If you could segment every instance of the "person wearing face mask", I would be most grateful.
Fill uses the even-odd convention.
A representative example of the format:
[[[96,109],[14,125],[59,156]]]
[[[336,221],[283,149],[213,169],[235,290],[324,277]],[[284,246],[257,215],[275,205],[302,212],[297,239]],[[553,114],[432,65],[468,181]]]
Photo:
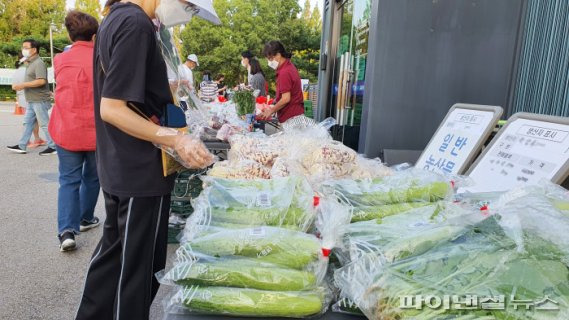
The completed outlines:
[[[21,52],[18,55],[18,60],[15,64],[16,71],[13,77],[13,85],[16,84],[22,83],[25,81],[26,73],[26,66],[25,59]],[[39,126],[36,118],[33,131],[34,142],[29,142],[27,146],[29,148],[35,148],[40,146],[44,146],[47,142],[40,138],[39,131]],[[23,89],[16,91],[17,95],[17,99],[18,105],[26,109],[29,107],[25,97],[25,93]]]
[[[28,105],[24,119],[24,132],[20,140],[18,145],[8,146],[7,149],[13,152],[23,154],[27,153],[26,149],[34,128],[36,119],[46,138],[48,147],[39,153],[41,155],[52,155],[56,154],[55,145],[50,136],[48,131],[49,115],[48,111],[51,107],[51,93],[49,89],[47,78],[47,68],[44,62],[39,56],[39,43],[31,38],[23,41],[22,48],[22,54],[25,60],[28,64],[25,75],[25,82],[14,84],[11,88],[16,91],[23,90]]]
[[[304,118],[304,99],[301,86],[301,80],[297,70],[290,60],[292,55],[286,51],[281,42],[277,41],[270,41],[265,46],[263,52],[268,61],[268,66],[272,69],[276,71],[276,104],[262,113],[262,117],[269,118],[276,113],[278,117],[279,122],[283,124],[292,119],[299,117]]]
[[[249,85],[255,90],[259,90],[259,96],[267,96],[267,85],[264,73],[261,68],[259,61],[255,58],[250,60],[250,74]]]
[[[172,0],[107,0],[105,7],[106,16],[99,27],[94,50],[93,68],[97,171],[104,197],[106,214],[102,237],[90,261],[81,300],[75,319],[114,320],[148,319],[150,307],[159,287],[154,274],[165,268],[167,249],[167,234],[171,191],[174,183],[174,176],[163,177],[162,153],[155,145],[173,149],[185,164],[195,168],[202,168],[211,163],[213,157],[201,142],[174,129],[161,126],[159,120],[166,111],[167,105],[174,102],[168,79],[167,68],[156,32],[155,18],[166,27],[188,23],[197,10],[192,1]],[[215,12],[210,1],[198,2]],[[199,14],[204,15],[202,7]]]

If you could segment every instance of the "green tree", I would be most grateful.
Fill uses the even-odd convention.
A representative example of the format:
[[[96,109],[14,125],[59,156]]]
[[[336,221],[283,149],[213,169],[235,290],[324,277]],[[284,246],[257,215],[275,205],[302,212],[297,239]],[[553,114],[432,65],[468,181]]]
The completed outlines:
[[[272,88],[274,88],[274,82],[275,72],[267,67],[266,60],[260,56],[264,44],[271,40],[281,40],[286,48],[294,54],[293,61],[299,69],[301,76],[305,76],[313,80],[317,79],[318,57],[320,42],[320,33],[310,28],[306,20],[300,18],[301,8],[296,0],[215,0],[214,5],[222,23],[219,27],[200,19],[195,19],[187,25],[181,33],[182,47],[183,56],[193,53],[199,56],[200,67],[194,78],[201,79],[199,71],[208,70],[215,74],[222,73],[226,76],[226,81],[230,84],[237,84],[246,80],[246,70],[240,66],[240,53],[245,50],[250,50],[260,58],[261,65]]]
[[[318,32],[321,32],[322,24],[322,17],[320,11],[320,10],[317,5],[316,5],[313,10],[309,22],[309,27],[313,29]]]
[[[75,7],[75,9],[80,11],[91,15],[100,21],[101,17],[101,8],[99,0],[76,0]]]
[[[311,7],[310,0],[305,0],[301,17],[306,21],[310,21],[312,15],[311,11]]]
[[[65,0],[0,0],[0,10],[2,13],[0,16],[0,66],[13,67],[18,55],[20,51],[22,41],[27,38],[32,38],[39,41],[41,46],[39,54],[43,57],[49,57],[49,34],[50,24],[54,23],[54,44],[55,52],[61,51],[65,45],[69,43],[66,36],[63,25],[64,18],[66,13],[65,8]],[[47,59],[46,62],[51,63]]]

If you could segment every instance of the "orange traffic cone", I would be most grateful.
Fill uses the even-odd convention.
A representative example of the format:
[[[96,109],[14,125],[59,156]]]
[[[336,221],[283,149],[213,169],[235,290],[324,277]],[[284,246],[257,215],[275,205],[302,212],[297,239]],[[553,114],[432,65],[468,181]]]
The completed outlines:
[[[14,112],[13,114],[16,115],[24,115],[25,113],[25,109],[16,102]]]

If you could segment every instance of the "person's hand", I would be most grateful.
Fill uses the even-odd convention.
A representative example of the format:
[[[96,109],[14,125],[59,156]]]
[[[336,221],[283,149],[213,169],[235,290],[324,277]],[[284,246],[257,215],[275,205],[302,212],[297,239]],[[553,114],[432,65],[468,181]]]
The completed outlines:
[[[214,161],[214,155],[209,152],[205,146],[202,141],[197,138],[190,135],[177,135],[175,140],[174,149],[177,154],[182,165],[188,168],[204,168],[210,166]]]
[[[266,109],[260,114],[261,118],[266,119],[271,119],[271,118],[274,113],[273,109],[270,107]]]
[[[12,90],[16,91],[20,91],[26,88],[24,86],[23,84],[15,84],[13,85],[12,86]]]

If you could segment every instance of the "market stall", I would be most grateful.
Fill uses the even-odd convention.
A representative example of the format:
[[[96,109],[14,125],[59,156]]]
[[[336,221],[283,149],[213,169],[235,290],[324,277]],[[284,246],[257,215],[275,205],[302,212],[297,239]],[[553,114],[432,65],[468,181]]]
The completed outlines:
[[[484,192],[474,179],[442,171],[404,165],[387,167],[377,159],[368,159],[332,139],[328,130],[335,122],[331,119],[319,124],[285,130],[275,135],[244,131],[228,137],[229,149],[226,160],[218,162],[200,177],[203,189],[191,202],[192,210],[179,236],[180,244],[172,267],[157,274],[159,281],[174,290],[165,304],[165,319],[226,319],[235,317],[348,319],[357,316],[372,319],[504,318],[521,319],[569,319],[569,212],[569,196],[566,190],[546,180],[518,184],[499,192]],[[564,168],[568,160],[559,158],[559,168]],[[495,124],[489,122],[488,130],[479,130],[486,135]],[[566,176],[566,170],[549,176]],[[559,140],[558,132],[550,141]],[[468,188],[479,192],[469,194]]]

